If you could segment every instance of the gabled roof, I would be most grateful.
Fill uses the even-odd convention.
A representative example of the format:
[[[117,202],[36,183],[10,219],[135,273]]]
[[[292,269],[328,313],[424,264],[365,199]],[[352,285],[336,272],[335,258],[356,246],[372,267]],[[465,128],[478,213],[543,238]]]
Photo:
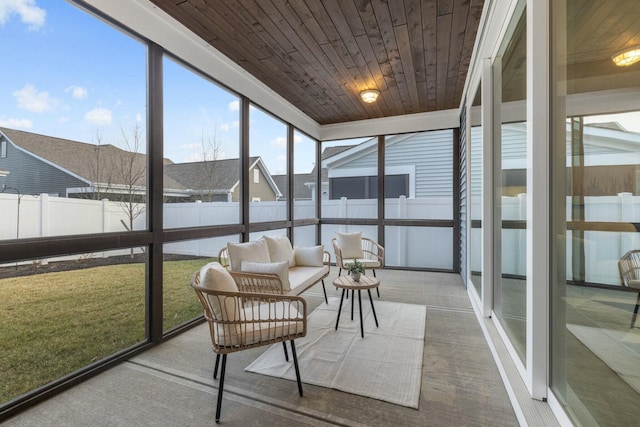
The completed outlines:
[[[332,157],[355,146],[356,145],[346,145],[342,146],[330,146],[323,149],[321,155],[321,160],[324,162],[325,159]],[[322,167],[321,172],[321,182],[325,182],[328,181],[328,173],[326,167]],[[315,182],[316,167],[315,165],[309,175],[309,180],[306,182]]]
[[[198,192],[227,193],[233,191],[238,184],[240,175],[239,168],[239,159],[227,159],[182,163],[173,163],[165,165],[165,175],[178,182],[185,188]],[[261,169],[269,184],[276,196],[281,196],[282,194],[273,179],[261,158],[258,156],[249,158],[250,170],[256,167]]]
[[[165,165],[165,174],[181,184],[185,187],[197,191],[201,191],[228,192],[239,181],[239,159],[228,159],[182,163],[174,163]],[[252,165],[257,159],[257,157],[251,157],[250,162]]]
[[[100,184],[146,186],[146,177],[144,173],[136,182],[130,183],[121,174],[113,173],[113,165],[118,162],[126,161],[133,154],[135,163],[134,167],[138,170],[144,170],[146,166],[146,155],[139,153],[132,153],[109,144],[101,145],[90,144],[76,141],[7,128],[0,128],[0,132],[4,134],[10,142],[44,161],[89,183]],[[170,178],[165,178],[165,188],[180,189],[186,188]],[[168,159],[164,159],[165,165],[173,163]]]
[[[324,171],[331,167],[335,167],[344,164],[371,153],[373,151],[377,151],[377,137],[373,137],[359,144],[340,147],[330,147],[333,148],[344,148],[341,150],[336,150],[334,151],[322,156],[322,166]],[[409,133],[405,134],[400,134],[386,137],[385,142],[385,147],[388,147],[401,141],[403,141],[417,134],[415,133]]]
[[[304,174],[294,174],[294,199],[304,200],[305,199],[312,199],[312,189],[305,184],[313,180],[312,174],[308,173]],[[287,175],[272,175],[273,180],[280,189],[283,194],[284,198],[279,200],[286,200],[286,197],[284,196],[287,186]]]

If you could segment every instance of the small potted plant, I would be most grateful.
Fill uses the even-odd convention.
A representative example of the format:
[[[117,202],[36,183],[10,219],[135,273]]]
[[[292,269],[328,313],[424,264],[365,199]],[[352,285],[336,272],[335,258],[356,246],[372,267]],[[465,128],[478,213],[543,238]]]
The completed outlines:
[[[354,260],[353,262],[346,265],[348,272],[352,277],[354,281],[359,281],[362,273],[363,275],[365,272],[365,268],[363,264],[357,260]]]

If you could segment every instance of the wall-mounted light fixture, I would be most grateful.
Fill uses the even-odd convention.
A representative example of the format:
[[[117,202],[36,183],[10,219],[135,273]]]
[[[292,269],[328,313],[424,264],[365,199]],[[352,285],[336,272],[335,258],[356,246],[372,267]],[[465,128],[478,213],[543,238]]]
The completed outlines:
[[[360,95],[362,100],[367,103],[372,103],[376,101],[380,94],[381,93],[377,90],[373,89],[369,89],[361,92]]]
[[[611,57],[612,61],[618,66],[629,66],[634,64],[640,60],[640,46],[636,46],[631,48],[626,49],[615,54]]]

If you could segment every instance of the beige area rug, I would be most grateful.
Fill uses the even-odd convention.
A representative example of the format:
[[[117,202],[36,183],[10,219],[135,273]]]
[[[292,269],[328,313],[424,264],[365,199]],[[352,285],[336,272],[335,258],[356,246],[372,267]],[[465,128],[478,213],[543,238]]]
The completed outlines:
[[[307,336],[296,341],[296,345],[302,382],[335,389],[417,409],[422,379],[422,369],[426,314],[426,306],[381,301],[374,297],[374,305],[379,324],[376,328],[368,295],[363,293],[362,298],[364,330],[364,338],[361,338],[357,294],[354,309],[354,321],[351,320],[351,299],[344,301],[338,331],[334,330],[340,298],[329,298],[329,304],[322,304],[308,316]],[[266,375],[284,378],[295,381],[295,373],[293,361],[286,362],[282,345],[276,343],[244,370]]]
[[[566,326],[572,334],[600,359],[621,377],[630,386],[640,394],[640,334],[638,329],[632,330],[631,328],[628,332],[570,324]]]

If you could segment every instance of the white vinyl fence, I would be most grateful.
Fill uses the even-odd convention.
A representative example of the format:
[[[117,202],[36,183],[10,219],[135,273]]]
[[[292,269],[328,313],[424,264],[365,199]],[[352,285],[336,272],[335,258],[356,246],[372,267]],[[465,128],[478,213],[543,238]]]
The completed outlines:
[[[0,240],[7,239],[117,232],[124,231],[128,220],[123,204],[106,200],[100,201],[0,193]],[[388,265],[440,268],[452,268],[452,229],[444,227],[386,227],[385,252]],[[633,232],[586,232],[584,238],[587,282],[618,284],[617,260],[628,250],[640,247],[640,234]],[[233,224],[239,221],[237,203],[218,202],[206,203],[186,203],[164,204],[164,228],[191,227],[213,225]],[[640,197],[625,193],[615,196],[585,198],[587,221],[623,222],[640,222]],[[453,211],[451,199],[446,198],[412,199],[401,198],[385,200],[386,217],[397,219],[452,219]],[[503,265],[506,274],[526,275],[526,230],[503,230]],[[322,200],[322,217],[341,218],[375,218],[377,214],[376,200]],[[215,257],[233,236],[166,244],[165,253]],[[253,222],[272,221],[285,218],[286,202],[251,202],[250,215]],[[364,236],[377,240],[377,228],[372,226],[325,225],[323,229],[322,241],[326,250],[333,254],[331,240],[337,232],[362,231]],[[504,220],[524,220],[526,216],[526,195],[514,197],[502,197]],[[314,201],[295,201],[294,218],[313,217],[315,212]],[[471,268],[478,271],[480,266],[478,228],[471,231]],[[315,241],[314,227],[300,227],[295,230],[295,242],[303,246]],[[146,216],[143,211],[134,222],[134,229],[141,230],[146,228]],[[567,277],[571,278],[571,242],[567,240]],[[480,206],[472,205],[471,215],[480,211]],[[570,206],[567,199],[567,213]],[[280,231],[269,232],[277,235]],[[262,233],[251,238],[259,238]]]
[[[582,241],[585,253],[585,278],[586,282],[615,285],[620,284],[617,262],[621,256],[631,249],[640,249],[640,233],[630,232],[585,231]],[[634,196],[630,193],[621,193],[616,196],[585,197],[585,221],[640,223],[640,196]],[[503,273],[526,276],[526,230],[502,229],[502,259]],[[526,195],[522,194],[515,197],[502,197],[503,216],[503,220],[526,220]],[[471,255],[470,259],[472,271],[481,271],[480,244],[480,236],[481,230],[476,228],[471,231]],[[571,230],[566,237],[556,237],[554,244],[566,244],[566,275],[569,280],[573,277],[572,264],[573,243]],[[478,219],[477,214],[482,208],[477,204],[471,206],[472,219]],[[567,198],[566,203],[567,221],[571,221],[571,199]]]

